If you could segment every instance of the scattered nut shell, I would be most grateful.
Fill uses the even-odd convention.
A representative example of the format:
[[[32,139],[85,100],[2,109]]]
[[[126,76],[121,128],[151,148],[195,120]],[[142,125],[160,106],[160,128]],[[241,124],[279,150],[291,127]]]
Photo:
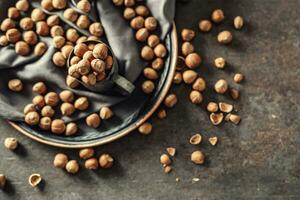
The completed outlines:
[[[208,140],[212,146],[215,146],[217,143],[218,142],[218,138],[216,136],[214,137],[210,137]]]
[[[214,125],[218,125],[222,123],[224,117],[223,113],[211,113],[210,115],[210,119],[213,124]]]
[[[202,136],[198,133],[199,134],[193,134],[195,135],[191,136],[190,141],[189,139],[190,144],[196,145],[200,144],[202,140]]]
[[[41,182],[42,180],[42,176],[39,174],[33,174],[29,176],[28,181],[31,186],[34,187],[38,186]]]
[[[227,113],[230,113],[233,109],[233,105],[227,103],[221,102],[220,101],[219,106],[220,111]]]
[[[174,157],[176,154],[176,148],[172,147],[168,147],[167,149],[166,147],[166,150],[170,156]]]

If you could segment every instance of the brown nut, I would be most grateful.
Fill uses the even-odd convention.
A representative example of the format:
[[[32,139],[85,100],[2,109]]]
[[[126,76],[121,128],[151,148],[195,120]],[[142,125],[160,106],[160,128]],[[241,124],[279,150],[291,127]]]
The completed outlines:
[[[145,28],[149,30],[150,31],[154,31],[157,27],[158,23],[156,19],[153,17],[147,17],[145,20],[144,24]]]
[[[127,7],[131,7],[135,5],[135,0],[124,0],[124,5]]]
[[[87,0],[81,0],[77,3],[76,7],[83,12],[86,13],[90,12],[91,8],[91,5],[89,1]]]
[[[160,119],[165,119],[167,117],[167,113],[165,109],[162,109],[157,112],[157,117]]]
[[[60,67],[64,67],[66,64],[66,60],[62,53],[63,52],[58,52],[54,53],[54,54],[52,58],[53,63],[57,66]]]
[[[74,54],[80,58],[82,58],[84,54],[88,51],[88,47],[87,45],[83,43],[81,43],[77,44],[74,48]]]
[[[199,165],[204,164],[205,158],[204,154],[200,151],[198,150],[199,151],[194,151],[191,155],[191,161],[196,164]]]
[[[191,136],[190,141],[189,139],[190,144],[196,145],[200,144],[202,140],[202,136],[199,134],[193,134],[195,135]]]
[[[230,89],[230,94],[233,99],[238,99],[239,97],[239,91],[237,89],[233,88]]]
[[[235,74],[233,79],[235,83],[239,83],[243,81],[244,77],[243,74],[239,73],[238,73],[236,74]]]
[[[153,128],[151,123],[147,122],[143,123],[138,129],[139,133],[141,133],[143,135],[147,135],[151,134]]]
[[[38,42],[38,38],[35,32],[33,31],[25,31],[23,34],[23,39],[26,43],[30,45],[34,45]]]
[[[16,7],[17,9],[21,11],[25,11],[24,12],[28,11],[29,7],[29,4],[27,0],[19,0],[18,2],[17,0]]]
[[[45,100],[45,102],[46,104],[54,107],[55,106],[59,103],[59,97],[57,93],[53,92],[50,92],[46,94],[44,98]]]
[[[40,118],[39,114],[37,112],[33,111],[34,112],[30,112],[25,115],[25,122],[29,125],[35,125],[39,124]]]
[[[241,119],[241,117],[235,114],[230,114],[229,119],[230,121],[237,125],[238,124],[240,123]]]
[[[51,128],[51,132],[54,134],[59,135],[65,132],[66,126],[64,121],[60,119],[56,119],[52,121]]]
[[[201,56],[196,53],[192,53],[188,55],[185,60],[185,63],[188,68],[193,69],[197,68],[201,63],[202,61]]]
[[[218,140],[219,139],[215,136],[216,137],[210,137],[208,140],[211,145],[214,146],[217,144]]]
[[[82,75],[86,75],[89,74],[91,68],[90,66],[90,62],[86,60],[82,60],[77,63],[79,64],[76,64],[77,68],[77,72]]]
[[[220,101],[219,106],[220,111],[227,113],[230,113],[233,109],[233,105],[227,103],[221,102]]]
[[[65,8],[67,5],[67,0],[52,0],[53,7],[60,10]]]
[[[65,135],[67,136],[71,136],[76,134],[78,130],[77,124],[72,122],[70,124],[69,122],[66,126]]]
[[[61,51],[63,55],[66,59],[68,58],[73,49],[73,45],[68,44],[64,45],[61,49]]]
[[[18,147],[18,140],[16,138],[10,137],[8,138],[6,138],[4,142],[4,146],[8,149],[13,151],[14,150]]]
[[[149,36],[147,42],[148,46],[150,46],[152,48],[156,47],[160,42],[160,38],[156,35],[153,34]]]
[[[79,165],[77,161],[75,160],[72,160],[68,161],[65,167],[67,172],[72,174],[76,174],[79,170]]]
[[[204,79],[200,77],[198,78],[197,78],[192,87],[193,89],[201,92],[205,90],[206,86],[206,83]]]
[[[39,126],[42,130],[49,130],[51,129],[51,125],[52,121],[50,117],[43,117],[40,119]]]
[[[144,27],[144,23],[145,21],[143,17],[140,16],[134,17],[130,22],[131,29],[132,28],[135,30],[142,29],[140,28]]]
[[[224,117],[223,113],[211,113],[210,115],[210,119],[213,125],[218,125],[222,123]]]
[[[164,101],[164,105],[169,108],[170,108],[174,107],[178,100],[177,99],[176,95],[174,94],[168,94]]]
[[[104,43],[100,43],[96,45],[93,50],[93,56],[96,58],[104,60],[106,59],[108,55],[108,50],[109,52],[107,45],[103,44]]]
[[[20,14],[19,10],[18,9],[14,7],[10,7],[9,9],[8,7],[8,14],[7,14],[9,18],[14,19],[15,19],[19,18]]]
[[[215,59],[214,62],[215,66],[220,69],[223,69],[225,67],[226,63],[225,59],[221,57],[219,57]]]
[[[32,100],[32,103],[37,107],[40,109],[45,105],[45,101],[43,96],[39,95],[35,96]]]
[[[21,34],[17,29],[13,28],[8,30],[7,30],[6,34],[5,34],[7,38],[8,41],[12,43],[14,43],[18,42],[21,38]]]
[[[95,74],[94,73],[90,73],[90,74],[82,76],[81,78],[82,82],[86,84],[86,85],[90,85],[91,86],[96,84],[97,80],[97,78]]]
[[[197,72],[196,72],[193,70],[186,70],[185,72],[184,70],[182,77],[183,77],[183,81],[187,84],[192,84],[196,79],[198,75]]]
[[[46,14],[41,10],[43,9],[36,8],[32,10],[31,15],[31,19],[35,22],[42,21],[46,18]]]
[[[103,35],[104,31],[102,26],[100,22],[94,22],[96,23],[92,23],[89,27],[89,32],[93,35],[99,37],[101,37]]]
[[[34,51],[34,55],[38,56],[42,56],[46,51],[47,50],[47,46],[44,42],[40,42],[35,46]]]
[[[200,31],[207,33],[207,32],[211,31],[212,27],[212,23],[208,20],[201,20],[199,23],[199,27]]]
[[[193,104],[198,104],[202,103],[203,99],[203,98],[202,94],[198,91],[197,90],[193,90],[193,92],[192,90],[189,96],[190,99]]]
[[[219,33],[217,37],[218,42],[222,44],[228,44],[232,42],[233,36],[231,32],[227,31],[223,31]]]
[[[244,21],[242,17],[240,16],[238,16],[234,18],[234,25],[235,29],[239,29],[237,30],[242,29],[243,25],[244,25]]]
[[[23,89],[23,84],[21,80],[19,79],[11,79],[13,80],[9,80],[8,83],[8,88],[12,91],[17,92],[21,92]]]
[[[48,11],[52,11],[54,8],[52,4],[52,0],[42,0],[41,3],[41,7],[46,10]]]
[[[85,97],[80,97],[75,101],[74,105],[76,109],[82,111],[87,109],[89,105],[88,99]]]
[[[87,40],[89,38],[86,36],[81,36],[77,39],[76,44],[77,44],[81,43]]]
[[[90,62],[91,62],[95,59],[93,55],[93,52],[90,50],[89,50],[85,52],[83,56],[83,59],[88,60]],[[105,69],[105,66],[104,67]]]
[[[136,7],[135,10],[136,14],[140,16],[147,17],[149,14],[149,10],[146,6],[142,5],[140,5]]]
[[[60,153],[55,155],[53,163],[54,167],[59,168],[65,168],[66,164],[68,163],[68,159],[67,155],[63,154],[64,153]]]
[[[91,23],[89,17],[85,15],[80,15],[78,19],[77,20],[76,24],[79,28],[83,29],[87,29],[90,25]]]
[[[157,71],[161,70],[164,66],[164,60],[161,58],[157,58],[153,60],[151,65],[153,69]]]
[[[94,156],[94,152],[95,153],[94,149],[90,148],[83,148],[85,149],[81,149],[79,152],[79,157],[86,160],[87,159],[88,159]]]
[[[113,114],[112,110],[108,107],[104,106],[106,107],[102,107],[100,110],[100,113],[99,114],[100,118],[105,120],[110,119],[113,115]]]
[[[7,18],[3,20],[1,24],[1,31],[7,31],[7,30],[15,28],[15,24],[14,21],[8,18]]]
[[[50,31],[49,27],[45,21],[40,21],[36,23],[36,33],[41,36],[47,36],[49,35],[49,31]]]
[[[105,61],[106,66],[106,70],[111,70],[114,62],[113,59],[113,57],[112,56],[108,56]]]
[[[153,92],[155,88],[155,86],[154,82],[150,80],[145,80],[147,81],[144,81],[142,85],[142,89],[144,93],[149,94]]]
[[[46,117],[50,117],[50,118],[54,116],[55,112],[55,111],[51,106],[47,105],[43,107],[41,111],[41,116]]]
[[[187,56],[192,53],[194,53],[195,50],[193,45],[189,42],[184,42],[182,45],[181,49],[182,53],[183,56]]]
[[[154,56],[154,52],[152,48],[148,46],[144,46],[142,49],[141,53],[141,57],[145,60],[148,61],[153,60],[155,55]]]
[[[62,115],[66,116],[70,116],[75,112],[75,108],[73,104],[67,102],[63,102],[65,103],[62,103],[60,108]]]
[[[136,33],[136,40],[140,41],[141,42],[145,42],[147,39],[149,35],[149,31],[145,28],[143,28],[139,29]]]
[[[94,170],[98,169],[99,165],[98,160],[95,158],[91,158],[87,160],[86,159],[84,166],[85,164],[85,168],[90,170]]]
[[[143,73],[145,77],[151,80],[156,80],[158,77],[158,73],[153,69],[149,67],[148,67],[144,69]]]
[[[34,187],[38,186],[42,181],[42,176],[39,174],[33,174],[29,176],[28,181],[31,186]]]
[[[53,37],[57,36],[64,36],[64,30],[61,26],[57,25],[56,25],[50,28],[52,29],[50,31],[51,37],[55,38]]]
[[[33,20],[29,17],[25,17],[21,19],[19,24],[22,29],[26,31],[31,30],[33,29],[34,25],[34,24]]]
[[[52,27],[56,25],[59,25],[60,20],[58,16],[56,15],[52,15],[48,17],[46,21],[47,25],[50,27]]]
[[[127,20],[129,20],[133,19],[136,15],[136,13],[134,9],[132,8],[125,8],[123,13],[123,17]]]
[[[71,65],[68,69],[68,74],[73,77],[75,78],[79,78],[80,76],[80,75],[77,70],[77,65],[75,64],[76,65]]]
[[[3,46],[1,47],[6,46],[7,46],[9,42],[5,35],[1,35],[3,36],[0,36],[0,46]]]
[[[81,59],[81,58],[77,56],[73,56],[70,61],[71,66],[72,65],[74,65],[78,64],[78,63]]]
[[[79,84],[78,80],[75,78],[68,75],[67,74],[66,81],[66,85],[71,88],[76,88]]]
[[[91,127],[96,128],[98,128],[99,127],[101,123],[101,119],[98,114],[94,113],[86,117],[86,124]]]
[[[159,58],[163,58],[167,55],[167,51],[165,46],[162,44],[158,44],[154,49],[154,54]]]
[[[165,166],[167,166],[171,164],[172,162],[170,158],[167,154],[162,154],[160,157],[160,163]]]
[[[194,39],[195,35],[196,35],[194,31],[190,29],[183,29],[181,33],[181,38],[182,36],[183,41],[190,41]]]
[[[26,42],[22,41],[18,41],[15,46],[15,52],[20,55],[25,56],[29,54],[30,52],[30,48],[28,44]]]
[[[71,42],[74,43],[76,42],[79,37],[79,35],[76,29],[72,28],[69,28],[66,32],[66,39]]]
[[[32,104],[28,104],[24,107],[23,111],[24,115],[25,115],[30,112],[36,111],[36,109],[35,105],[31,103]]]
[[[219,109],[218,104],[214,102],[209,102],[207,106],[207,111],[212,112],[210,113],[214,113],[218,111]]]
[[[112,167],[114,160],[109,154],[102,154],[99,158],[99,163],[100,167],[104,168],[108,168]]]
[[[61,101],[71,103],[74,101],[74,94],[73,92],[68,90],[63,90],[65,91],[60,92],[59,96],[61,100]]]
[[[65,38],[62,36],[55,36],[53,39],[52,43],[55,48],[60,49],[65,43]]]
[[[94,72],[100,73],[105,72],[105,64],[106,66],[105,62],[99,59],[94,59],[93,61],[92,59],[91,66]]]
[[[68,8],[64,11],[63,15],[65,19],[71,21],[71,22],[75,22],[76,21],[78,17],[78,13],[72,8]]]
[[[219,23],[223,21],[225,17],[224,18],[224,14],[222,10],[221,9],[217,9],[213,11],[211,17],[212,21],[216,23]]]
[[[2,174],[0,174],[0,189],[3,189],[5,187],[6,183],[6,177]]]
[[[112,0],[112,2],[113,2],[115,6],[122,6],[124,2],[124,0]]]
[[[222,79],[220,79],[220,80],[216,82],[214,88],[216,92],[220,94],[224,94],[228,89],[228,84],[226,80]]]

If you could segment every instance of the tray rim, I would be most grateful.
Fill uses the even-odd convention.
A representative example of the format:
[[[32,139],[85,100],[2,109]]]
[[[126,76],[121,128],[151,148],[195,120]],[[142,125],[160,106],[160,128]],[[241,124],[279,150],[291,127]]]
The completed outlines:
[[[174,22],[173,22],[171,30],[172,53],[171,57],[171,61],[170,74],[167,78],[165,86],[162,90],[157,100],[151,109],[140,119],[137,122],[121,131],[117,134],[109,136],[99,140],[93,143],[85,144],[66,144],[58,143],[46,140],[42,138],[36,136],[25,130],[13,121],[7,120],[7,123],[11,125],[15,129],[24,135],[30,138],[35,141],[51,146],[71,149],[82,148],[94,147],[106,144],[112,142],[121,138],[127,135],[136,129],[142,124],[147,121],[158,108],[163,101],[169,90],[172,84],[173,77],[175,73],[178,54],[178,40],[176,26]]]

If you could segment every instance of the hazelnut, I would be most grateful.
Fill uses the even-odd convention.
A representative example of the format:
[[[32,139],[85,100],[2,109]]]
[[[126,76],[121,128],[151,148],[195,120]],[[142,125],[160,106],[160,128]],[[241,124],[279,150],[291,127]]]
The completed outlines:
[[[48,105],[52,106],[56,106],[59,102],[59,97],[57,93],[53,92],[50,92],[46,94],[44,98],[45,99],[45,103]]]
[[[25,116],[27,113],[36,111],[36,108],[34,104],[28,104],[24,107],[23,112]]]
[[[153,48],[159,44],[160,42],[160,38],[156,35],[153,34],[149,36],[147,41],[148,47],[149,45],[152,49]]]
[[[35,96],[32,100],[32,103],[40,109],[45,105],[45,101],[43,96],[39,95]]]
[[[60,92],[59,96],[61,100],[61,101],[70,103],[74,101],[74,93],[68,90],[63,90],[65,91]]]
[[[37,56],[41,56],[45,53],[47,49],[47,45],[43,42],[39,42],[35,47],[34,50],[34,54]]]
[[[234,25],[235,29],[239,29],[237,30],[242,29],[243,25],[244,25],[244,21],[242,17],[240,16],[238,16],[234,18]]]
[[[105,44],[101,43],[100,43],[96,45],[93,50],[93,55],[96,59],[97,58],[104,60],[107,58],[108,54],[108,48]]]
[[[92,114],[88,116],[87,116],[86,120],[86,124],[91,127],[95,128],[99,127],[100,123],[101,123],[101,119],[98,114],[94,113]]]
[[[145,20],[144,24],[145,28],[149,30],[150,31],[154,31],[157,27],[158,24],[156,19],[153,17],[147,17]]]
[[[61,49],[61,51],[65,59],[66,58],[67,59],[72,51],[73,50],[73,46],[68,44],[64,45]]]
[[[52,0],[53,7],[60,10],[65,8],[67,5],[67,0]]]
[[[124,0],[124,5],[127,7],[131,7],[135,5],[135,0]]]
[[[44,117],[50,117],[50,118],[54,116],[55,112],[53,108],[51,106],[47,105],[43,107],[41,111],[41,115]]]
[[[66,32],[66,39],[71,42],[74,43],[76,42],[79,37],[79,35],[77,31],[75,30],[77,29],[69,28]]]
[[[198,78],[197,78],[192,87],[193,89],[201,92],[205,90],[206,86],[206,83],[204,79],[200,77]]]
[[[168,174],[169,173],[172,171],[172,167],[168,165],[164,167],[164,173]]]
[[[204,32],[208,32],[211,31],[212,27],[212,23],[208,20],[201,20],[199,23],[199,27],[200,31]]]
[[[67,172],[72,174],[76,174],[79,170],[79,165],[77,161],[75,160],[72,160],[68,161],[65,167]]]
[[[101,119],[105,120],[110,119],[113,115],[113,114],[112,110],[108,107],[102,107],[100,110],[100,111],[99,115]]]
[[[139,16],[138,16],[134,18],[133,18],[130,23],[130,25],[133,29],[137,30],[142,28],[144,27],[144,23],[145,21],[143,17]]]
[[[44,130],[49,130],[51,129],[51,125],[52,121],[50,117],[43,117],[40,119],[39,126],[40,128]]]
[[[198,165],[203,164],[204,164],[205,158],[204,154],[200,151],[198,150],[199,151],[194,151],[191,155],[191,161],[196,164]]]
[[[99,166],[98,161],[96,158],[91,158],[87,160],[86,159],[84,166],[85,164],[85,168],[91,170],[96,170],[98,167]]]
[[[69,122],[66,126],[65,135],[67,136],[71,136],[76,134],[78,130],[77,124],[72,122],[70,124]]]
[[[97,73],[96,76],[97,81],[103,81],[106,77],[106,73],[104,72],[100,72],[102,73]],[[95,73],[96,73],[96,72],[95,71]]]
[[[15,24],[14,21],[8,18],[7,18],[3,20],[1,24],[1,31],[5,32],[6,31],[10,29],[11,29],[15,28]]]
[[[72,88],[76,88],[79,84],[78,80],[75,78],[68,75],[67,75],[66,79],[66,83],[68,87]]]
[[[210,119],[213,124],[214,125],[218,125],[222,123],[220,122],[222,122],[224,117],[223,113],[211,113],[210,115]]]
[[[136,40],[140,41],[141,42],[145,42],[147,39],[149,35],[149,31],[145,28],[143,28],[139,29],[136,33]]]
[[[76,42],[76,44],[82,43],[83,42],[87,40],[88,39],[87,36],[82,36],[78,38]]]
[[[161,70],[164,66],[164,60],[161,58],[157,58],[151,62],[153,63],[151,64],[153,69],[159,71],[157,70]]]
[[[154,85],[153,81],[149,80],[145,80],[147,81],[144,81],[142,85],[142,89],[144,93],[149,94],[153,92],[155,88],[155,83]]]
[[[154,49],[154,54],[159,58],[164,58],[166,56],[167,52],[166,47],[162,44],[158,44]]]
[[[213,113],[217,112],[219,108],[218,109],[218,104],[214,102],[209,102],[207,106],[207,110],[212,113]]]
[[[73,56],[70,61],[71,66],[72,65],[74,65],[78,64],[78,63],[81,59],[81,58],[77,56]]]
[[[170,156],[174,157],[176,154],[176,148],[172,147],[168,147],[167,149],[166,147],[166,150]]]
[[[148,67],[144,69],[144,76],[149,79],[152,80],[156,80],[158,77],[158,73],[153,69]]]
[[[30,48],[28,44],[26,42],[22,41],[18,41],[15,46],[15,50],[17,54],[24,56],[28,55],[30,52]]]
[[[88,99],[85,97],[80,97],[75,101],[74,105],[76,109],[82,111],[87,109],[89,105]]]
[[[227,90],[228,88],[228,84],[226,80],[222,79],[218,80],[215,84],[214,88],[216,92],[220,94],[224,94]]]
[[[63,154],[64,153],[60,153],[55,155],[53,163],[54,167],[59,168],[65,168],[66,164],[68,163],[68,159],[67,155]]]
[[[200,144],[202,140],[202,136],[199,134],[193,134],[195,135],[191,136],[190,141],[189,140],[190,144],[196,145]]]
[[[99,59],[94,59],[93,61],[92,59],[91,66],[93,70],[94,71],[98,73],[104,72],[105,70],[105,62]]]
[[[62,104],[60,108],[62,115],[68,116],[72,115],[75,111],[75,109],[73,105],[73,104],[66,102],[62,103]]]
[[[0,36],[0,46],[7,46],[9,42],[6,36],[5,35],[1,35],[3,36]]]
[[[239,97],[239,91],[237,89],[231,88],[230,90],[230,94],[233,99],[238,99]]]
[[[80,75],[77,71],[77,65],[75,64],[76,65],[71,65],[68,69],[68,74],[73,77],[75,78],[79,78],[80,76]]]
[[[90,73],[90,74],[82,76],[81,78],[82,82],[84,82],[86,84],[91,86],[96,84],[97,80],[97,78],[95,74],[94,73]]]
[[[225,67],[226,63],[225,59],[223,57],[219,57],[215,59],[214,62],[215,66],[220,69],[223,69]]]
[[[223,21],[225,17],[224,18],[224,14],[222,10],[221,9],[217,9],[213,11],[211,17],[212,21],[216,23],[219,23]]]
[[[83,43],[81,43],[77,44],[74,48],[74,54],[80,58],[82,58],[84,54],[88,51],[88,47],[87,45]]]
[[[33,174],[29,176],[28,181],[31,186],[34,187],[38,186],[42,181],[42,176],[39,174]]]
[[[8,87],[11,91],[18,92],[22,91],[23,89],[23,84],[20,79],[11,79],[13,80],[9,80],[8,83]]]
[[[183,29],[181,33],[181,38],[182,36],[183,41],[188,41],[188,42],[194,39],[195,35],[195,32],[193,30],[189,29]]]
[[[182,45],[181,49],[183,57],[184,56],[188,56],[189,54],[194,53],[195,50],[193,44],[192,44],[189,42],[184,42]]]
[[[238,124],[240,123],[241,117],[235,114],[230,114],[229,119],[230,121],[237,125]]]
[[[52,11],[54,8],[52,4],[52,0],[42,0],[41,3],[41,7],[46,10],[48,11]]]
[[[244,77],[241,73],[236,73],[238,74],[235,74],[233,79],[235,83],[239,83],[243,81]]]
[[[87,0],[81,0],[77,3],[76,7],[83,12],[86,13],[90,12],[91,8],[91,5],[89,1]]]
[[[138,129],[139,133],[141,133],[143,135],[149,135],[152,131],[153,128],[151,123],[147,122],[143,123]]]
[[[194,69],[200,65],[202,61],[201,56],[196,53],[192,53],[190,54],[186,57],[185,62],[186,66],[191,69]]]
[[[229,113],[233,110],[233,106],[230,104],[222,102],[221,103],[220,101],[219,106],[220,111],[227,113]]]
[[[196,79],[198,75],[197,72],[196,72],[193,70],[186,70],[185,72],[184,70],[182,77],[183,77],[183,81],[187,84],[192,84]]]
[[[33,29],[34,25],[34,23],[31,18],[27,17],[25,17],[21,19],[19,24],[22,29],[26,31]]]
[[[142,49],[141,53],[141,57],[145,60],[148,61],[153,60],[154,56],[154,52],[152,48],[148,46],[144,46]]]
[[[108,56],[105,61],[106,65],[106,70],[111,70],[112,66],[114,61],[113,62],[113,57],[112,56]]]
[[[81,149],[79,152],[79,157],[86,160],[87,159],[88,159],[94,156],[95,151],[93,150],[95,149],[89,148],[84,148],[86,149]]]
[[[32,10],[31,15],[31,19],[35,22],[42,21],[46,18],[46,14],[40,9],[38,8],[36,8]]]
[[[103,35],[104,31],[102,26],[100,22],[94,22],[96,23],[92,23],[89,27],[89,32],[93,35],[99,37],[101,37]]]
[[[76,21],[78,17],[78,13],[72,8],[68,8],[64,11],[63,15],[65,19],[71,21],[71,22],[75,22]]]
[[[7,30],[6,35],[8,41],[12,43],[15,43],[20,40],[21,36],[21,33],[16,29],[15,28]]]
[[[203,97],[201,93],[199,91],[195,90],[194,90],[192,91],[191,91],[190,95],[190,99],[193,104],[199,104],[203,101]]]
[[[53,63],[57,66],[60,67],[64,67],[66,64],[66,60],[62,53],[63,52],[58,52],[54,53],[54,54],[52,58]]]
[[[0,189],[3,189],[5,187],[6,183],[6,177],[2,174],[0,174]]]
[[[18,9],[14,7],[10,7],[8,10],[8,17],[12,19],[17,19],[20,15],[20,13]]]
[[[160,157],[160,163],[165,166],[166,166],[170,165],[172,161],[171,161],[170,157],[166,154],[162,154]]]
[[[136,7],[135,10],[136,14],[140,16],[147,17],[149,14],[149,10],[146,6],[142,5],[140,5]]]
[[[48,36],[49,34],[49,27],[45,21],[40,21],[36,23],[36,33],[41,36]]]
[[[58,49],[60,49],[65,43],[65,38],[62,36],[55,36],[53,39],[53,46]]]
[[[39,114],[37,112],[33,111],[34,112],[30,112],[25,115],[25,122],[30,125],[35,125],[39,124],[40,118]]]
[[[181,71],[185,68],[185,60],[182,56],[178,56],[176,64],[176,70]]]
[[[77,67],[77,72],[82,75],[87,75],[90,71],[90,67],[91,69],[90,64],[90,62],[86,60],[82,60],[78,62]]]
[[[100,167],[104,168],[108,168],[112,167],[114,160],[109,154],[102,154],[99,158],[99,163]]]
[[[210,137],[208,140],[211,145],[214,146],[217,144],[218,140],[218,138],[216,137]]]
[[[4,142],[4,145],[7,149],[11,150],[15,150],[18,146],[18,140],[16,138],[10,137],[8,138],[6,138]]]
[[[95,59],[93,55],[93,52],[90,50],[89,50],[85,52],[83,56],[83,59],[88,60],[89,62],[93,62],[91,61]]]
[[[17,9],[24,12],[28,11],[29,7],[29,4],[27,0],[19,0],[18,2],[17,0],[16,7]]]
[[[114,5],[118,6],[122,6],[124,1],[125,0],[113,0],[111,1],[115,4]]]
[[[164,101],[164,105],[169,108],[170,108],[174,107],[178,100],[177,99],[176,95],[174,94],[171,94],[167,95],[167,96]]]
[[[33,31],[25,31],[23,34],[23,38],[26,43],[30,45],[35,45],[38,41],[38,39],[36,33]]]
[[[58,16],[56,15],[52,15],[48,17],[46,21],[47,25],[50,27],[52,27],[56,25],[59,25],[60,20]]]
[[[63,120],[59,119],[56,119],[52,121],[51,128],[51,132],[57,135],[59,135],[65,132],[66,126]]]
[[[57,25],[54,26],[50,28],[52,29],[50,31],[51,37],[59,36],[63,36],[64,34],[64,30],[61,26]]]
[[[90,25],[91,23],[89,17],[85,15],[80,15],[78,19],[77,20],[76,24],[79,28],[83,29],[87,29]]]
[[[162,109],[157,112],[157,117],[160,119],[165,119],[167,117],[167,113],[165,109]]]
[[[231,32],[227,31],[223,31],[219,33],[217,37],[218,42],[222,44],[228,44],[232,42],[233,37]]]
[[[123,13],[123,17],[127,20],[129,20],[133,19],[136,15],[136,13],[134,9],[132,8],[125,8]]]
[[[182,78],[182,74],[179,72],[175,72],[173,79],[173,83],[177,84],[181,84],[181,83],[183,79]]]

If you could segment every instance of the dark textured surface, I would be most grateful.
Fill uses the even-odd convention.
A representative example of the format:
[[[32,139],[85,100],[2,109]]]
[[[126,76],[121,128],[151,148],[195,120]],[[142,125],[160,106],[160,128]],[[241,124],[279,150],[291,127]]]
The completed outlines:
[[[83,170],[76,176],[71,176],[52,167],[53,155],[62,150],[39,144],[24,137],[8,126],[4,121],[0,121],[1,143],[8,136],[16,136],[21,142],[23,146],[15,153],[7,151],[2,144],[0,148],[0,173],[6,174],[10,181],[6,191],[0,193],[0,199],[64,199],[68,200],[91,199],[280,199],[299,199],[300,143],[299,135],[300,129],[300,94],[299,85],[300,23],[298,10],[300,2],[296,0],[271,0],[267,1],[225,0],[221,1],[195,0],[187,4],[177,3],[177,12],[176,21],[179,29],[186,27],[196,28],[199,19],[207,17],[213,8],[220,7],[224,9],[227,19],[225,23],[219,26],[210,34],[198,34],[195,43],[197,50],[204,58],[204,63],[199,71],[208,81],[209,90],[217,79],[222,77],[230,81],[230,84],[241,89],[241,98],[235,104],[244,121],[237,127],[229,123],[215,128],[208,121],[208,115],[202,107],[192,105],[187,99],[189,88],[183,85],[174,88],[181,98],[177,107],[170,111],[166,120],[152,119],[155,129],[152,135],[144,137],[136,133],[111,144],[98,148],[98,153],[109,152],[116,158],[117,162],[113,169],[94,172]],[[243,15],[247,21],[244,31],[234,31],[235,40],[232,45],[225,47],[217,44],[215,38],[218,30],[228,29],[232,30],[231,19],[236,15]],[[163,174],[159,160],[159,156],[167,146],[175,146],[179,152],[174,161],[174,171],[168,175]],[[27,177],[34,172],[42,173],[46,183],[41,190],[33,190],[27,183]],[[207,156],[206,166],[195,166],[189,160],[190,153],[196,149],[202,149]],[[224,56],[231,65],[225,71],[219,71],[212,67],[212,59],[218,56]],[[201,132],[206,140],[200,146],[188,145],[188,137],[196,132]],[[246,74],[246,81],[238,87],[231,82],[234,71]],[[206,139],[211,135],[217,135],[221,139],[216,147],[210,147]],[[205,101],[224,98],[208,90],[205,94]],[[76,158],[77,151],[63,151]],[[195,183],[191,182],[195,176],[201,180]],[[180,182],[175,181],[176,176],[180,178]]]

